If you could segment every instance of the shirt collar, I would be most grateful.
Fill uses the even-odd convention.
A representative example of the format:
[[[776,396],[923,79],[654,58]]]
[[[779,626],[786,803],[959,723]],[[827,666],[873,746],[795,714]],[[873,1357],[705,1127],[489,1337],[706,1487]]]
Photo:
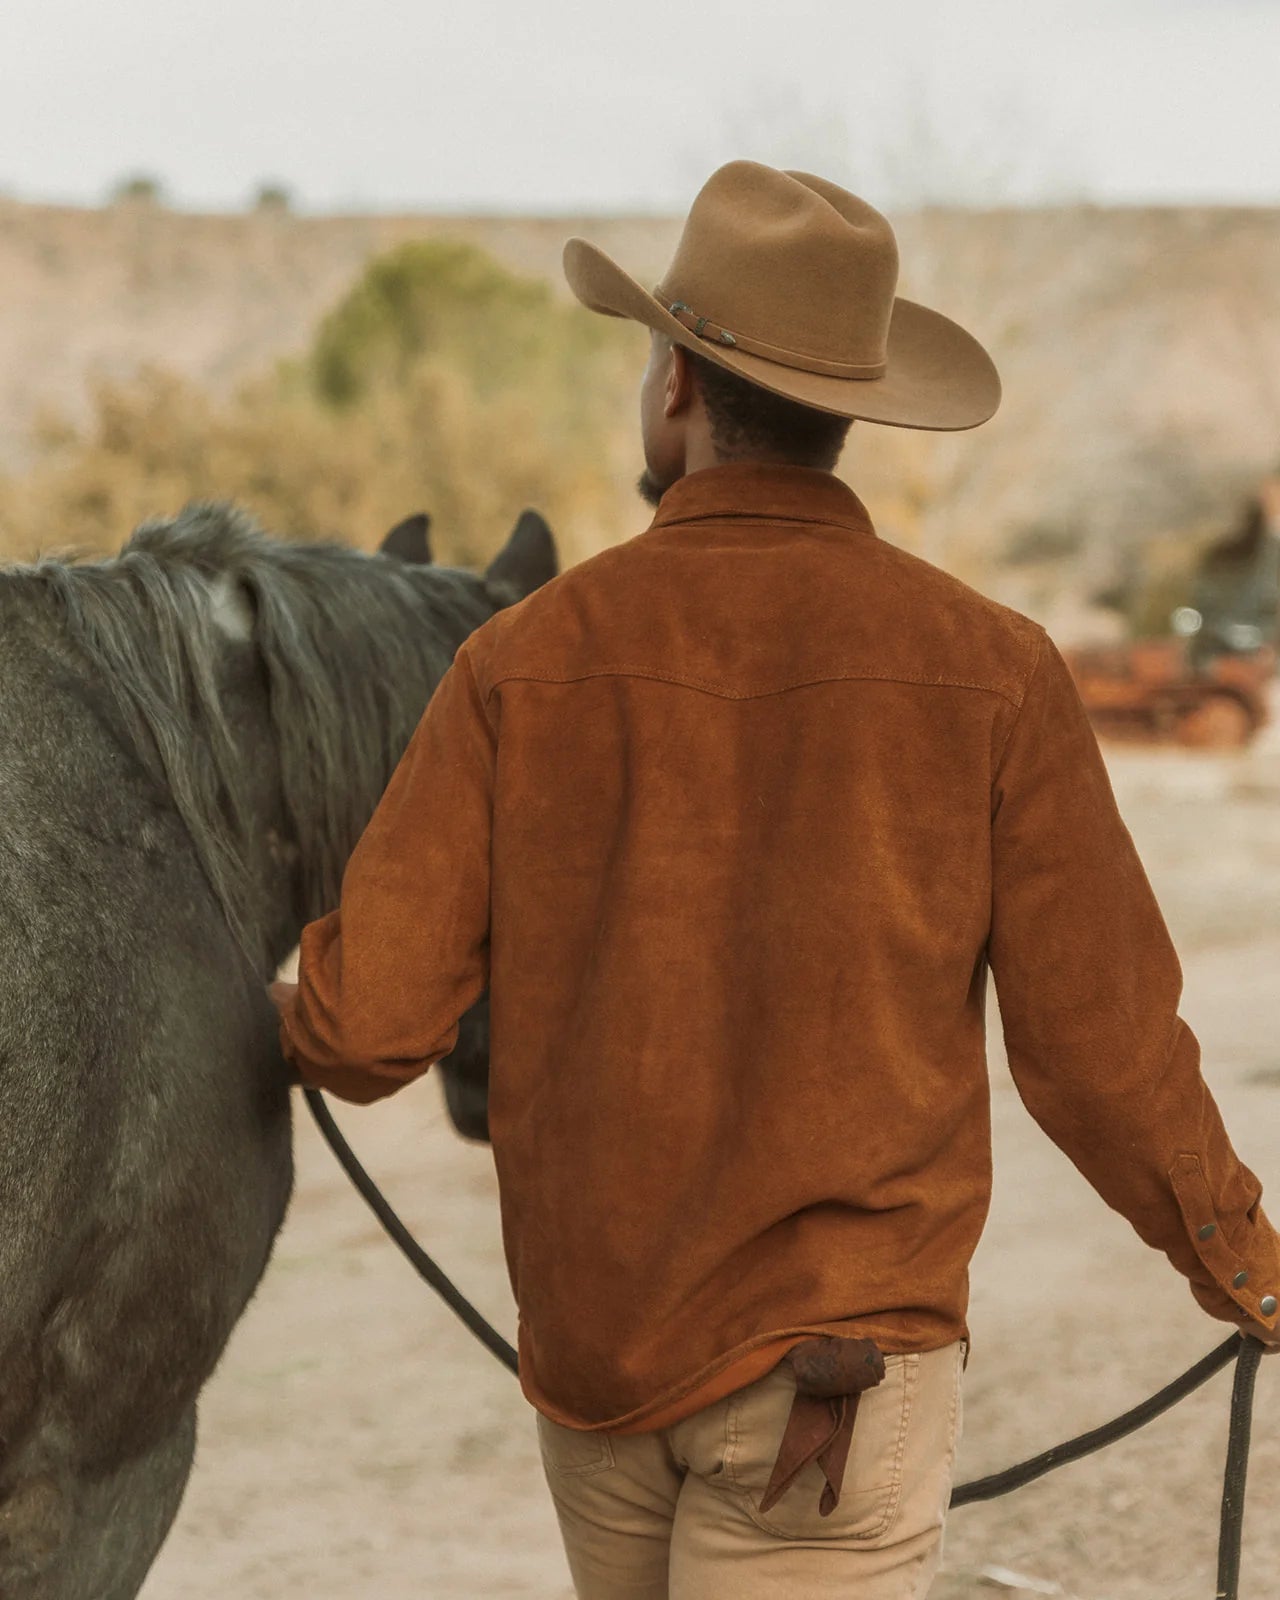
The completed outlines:
[[[865,507],[847,484],[829,472],[805,467],[744,461],[713,466],[682,477],[662,497],[652,523],[653,528],[712,519],[744,518],[833,524],[875,536],[875,531]]]

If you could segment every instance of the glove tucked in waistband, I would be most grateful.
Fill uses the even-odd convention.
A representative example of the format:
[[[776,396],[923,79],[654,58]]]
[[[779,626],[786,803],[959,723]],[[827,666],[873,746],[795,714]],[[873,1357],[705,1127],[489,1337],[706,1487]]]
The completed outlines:
[[[885,1375],[884,1357],[872,1339],[852,1339],[825,1336],[808,1339],[795,1346],[784,1359],[792,1365],[796,1381],[796,1392],[771,1477],[758,1509],[764,1513],[781,1497],[808,1463],[816,1460],[826,1479],[819,1503],[820,1516],[828,1516],[838,1505],[860,1393],[880,1383]]]

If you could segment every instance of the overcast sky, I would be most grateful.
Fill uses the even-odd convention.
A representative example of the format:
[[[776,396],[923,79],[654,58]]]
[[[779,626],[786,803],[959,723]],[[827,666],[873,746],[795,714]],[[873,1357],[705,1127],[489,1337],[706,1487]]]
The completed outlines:
[[[1102,201],[1222,200],[1280,204],[1280,0],[787,0],[781,5],[709,0],[361,0],[0,0],[0,193],[95,204],[128,172],[155,173],[178,205],[236,209],[267,179],[284,183],[302,208],[601,210],[682,208],[711,166],[737,155],[827,172],[885,206],[926,199],[984,202],[1085,196]]]

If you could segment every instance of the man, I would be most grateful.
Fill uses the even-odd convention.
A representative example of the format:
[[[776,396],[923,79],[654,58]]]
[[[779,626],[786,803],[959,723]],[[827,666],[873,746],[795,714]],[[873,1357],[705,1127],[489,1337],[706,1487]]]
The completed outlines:
[[[878,538],[856,496],[832,474],[851,419],[938,429],[972,428],[996,410],[1000,383],[983,348],[940,314],[896,297],[897,251],[889,223],[861,200],[822,180],[738,161],[715,173],[695,201],[669,273],[652,294],[583,240],[566,246],[568,282],[585,305],[652,330],[640,404],[651,527],[569,571],[479,629],[459,650],[348,869],[339,910],[305,931],[298,994],[284,997],[284,1043],[304,1080],[358,1101],[393,1092],[451,1050],[463,1010],[492,984],[490,1124],[519,1330],[520,1364],[579,1596],[591,1600],[753,1600],[789,1596],[892,1600],[923,1595],[937,1566],[959,1423],[968,1264],[985,1219],[991,1174],[983,1008],[988,964],[996,979],[1011,1068],[1030,1111],[1106,1199],[1182,1272],[1207,1312],[1276,1342],[1280,1247],[1199,1072],[1197,1040],[1177,1015],[1181,970],[1063,659],[1041,627]]]

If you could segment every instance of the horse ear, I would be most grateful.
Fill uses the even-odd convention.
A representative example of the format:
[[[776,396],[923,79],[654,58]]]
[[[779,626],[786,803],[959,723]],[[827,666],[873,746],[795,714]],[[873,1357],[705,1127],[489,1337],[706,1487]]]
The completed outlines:
[[[531,508],[521,514],[507,542],[490,563],[484,574],[485,589],[498,606],[515,603],[530,594],[558,573],[559,563],[553,534],[543,517]]]
[[[418,513],[404,519],[389,531],[380,544],[379,551],[407,564],[431,564],[433,559],[429,538],[430,518],[426,513]]]

